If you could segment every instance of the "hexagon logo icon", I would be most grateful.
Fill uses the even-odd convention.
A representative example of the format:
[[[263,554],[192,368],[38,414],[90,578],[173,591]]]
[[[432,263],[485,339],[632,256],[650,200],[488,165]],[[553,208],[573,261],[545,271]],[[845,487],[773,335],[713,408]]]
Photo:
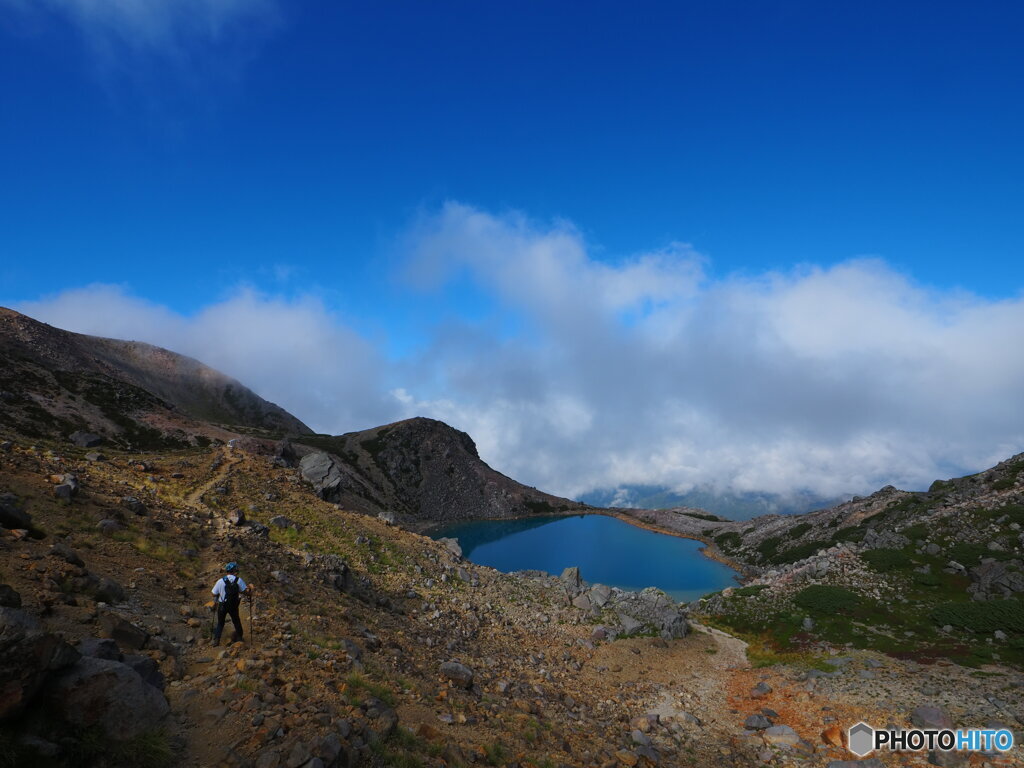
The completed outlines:
[[[862,757],[873,751],[874,739],[874,728],[863,722],[859,722],[848,729],[848,749],[857,756]]]

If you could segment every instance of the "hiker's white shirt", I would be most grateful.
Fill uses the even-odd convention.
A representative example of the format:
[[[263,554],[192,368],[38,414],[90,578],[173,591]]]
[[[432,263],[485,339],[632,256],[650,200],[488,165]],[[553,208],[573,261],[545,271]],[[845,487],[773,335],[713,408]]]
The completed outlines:
[[[228,574],[226,577],[219,578],[211,592],[217,598],[217,602],[222,603],[226,601],[224,578],[227,578],[238,582],[239,590],[240,593],[245,591],[247,587],[246,583],[240,577]]]

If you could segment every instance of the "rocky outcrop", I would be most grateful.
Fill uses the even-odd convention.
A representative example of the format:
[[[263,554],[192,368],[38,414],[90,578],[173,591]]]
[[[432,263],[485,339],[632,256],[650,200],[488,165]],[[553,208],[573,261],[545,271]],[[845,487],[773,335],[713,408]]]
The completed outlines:
[[[482,461],[470,436],[439,421],[423,418],[413,419],[336,437],[311,440],[308,444],[320,449],[304,456],[300,462],[301,475],[319,497],[353,510],[379,515],[393,515],[395,522],[414,528],[454,520],[514,518],[535,515],[551,515],[588,510],[587,505],[553,496],[520,484],[496,471]]]
[[[79,727],[98,727],[110,739],[120,741],[133,738],[160,725],[169,711],[168,702],[158,688],[149,684],[130,665],[109,659],[82,657],[74,666],[52,680],[48,687],[47,700],[51,709],[61,720]]]
[[[15,717],[25,710],[51,673],[74,663],[80,654],[54,634],[43,631],[38,620],[20,610],[9,608],[0,608],[0,721]]]

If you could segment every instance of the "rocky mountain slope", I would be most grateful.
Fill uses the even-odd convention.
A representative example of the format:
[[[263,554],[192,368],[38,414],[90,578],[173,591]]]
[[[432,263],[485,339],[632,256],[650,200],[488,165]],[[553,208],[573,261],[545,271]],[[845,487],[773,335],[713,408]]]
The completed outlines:
[[[271,434],[309,434],[311,429],[276,405],[266,401],[235,380],[195,360],[155,346],[77,334],[55,328],[8,309],[0,307],[0,425],[21,434],[48,438],[90,432],[124,447],[145,448],[179,445],[195,441],[196,435],[208,439],[220,436],[219,428],[255,430]]]
[[[631,594],[588,582],[580,572],[503,574],[462,560],[458,547],[405,529],[441,519],[579,511],[570,503],[515,483],[482,463],[469,436],[431,420],[417,419],[338,437],[303,435],[275,443],[266,427],[247,426],[244,434],[189,414],[107,360],[64,386],[65,367],[87,346],[45,328],[33,354],[4,352],[10,368],[25,373],[0,424],[0,766],[235,766],[249,768],[445,767],[483,765],[519,768],[796,765],[847,768],[843,731],[860,719],[877,725],[946,723],[975,727],[1024,723],[1024,690],[1017,619],[1024,456],[970,478],[938,483],[926,495],[889,490],[809,515],[730,522],[693,509],[613,511],[635,523],[703,538],[714,553],[746,568],[748,583],[685,607],[653,588]],[[228,560],[238,561],[257,598],[242,609],[247,642],[210,648],[209,590]],[[1020,765],[1020,749],[1007,754],[885,753],[866,765]],[[110,428],[99,450],[67,440],[74,419]],[[144,453],[127,435],[145,425],[160,437]]]
[[[643,523],[707,540],[712,554],[737,564],[750,576],[745,587],[708,598],[693,608],[721,626],[785,649],[812,649],[825,644],[874,649],[924,660],[942,658],[976,666],[995,661],[1024,666],[1024,458],[1023,453],[973,476],[936,481],[927,492],[908,492],[887,487],[870,496],[799,516],[768,516],[744,522],[723,521],[680,510],[630,513]]]
[[[481,460],[473,440],[467,435],[439,421],[425,418],[414,418],[392,424],[336,437],[320,436],[302,438],[296,442],[322,449],[303,456],[300,465],[302,476],[310,482],[319,496],[347,508],[386,516],[406,526],[419,529],[440,522],[470,519],[517,517],[585,511],[589,507],[574,501],[557,497],[523,485],[494,470]]]

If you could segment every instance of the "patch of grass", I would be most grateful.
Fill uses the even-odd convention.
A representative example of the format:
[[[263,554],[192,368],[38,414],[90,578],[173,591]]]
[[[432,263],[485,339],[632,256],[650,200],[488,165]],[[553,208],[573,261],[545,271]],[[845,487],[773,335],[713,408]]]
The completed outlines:
[[[929,572],[930,573],[919,573],[914,575],[914,582],[922,586],[932,588],[941,586],[943,582],[940,576],[937,574]]]
[[[351,673],[344,679],[345,687],[344,695],[349,704],[357,705],[362,702],[364,695],[379,699],[389,707],[394,707],[395,702],[394,693],[386,686],[371,681],[359,673]]]
[[[908,555],[900,550],[885,548],[880,548],[863,552],[861,556],[869,565],[874,570],[880,573],[883,573],[907,567],[911,565],[911,560]]]
[[[486,763],[491,766],[499,766],[507,759],[507,749],[500,741],[496,741],[483,746]]]
[[[999,558],[1002,553],[991,552],[986,545],[974,542],[961,542],[952,546],[948,551],[949,558],[965,566],[970,566],[977,565],[982,557],[994,557]]]
[[[847,588],[825,585],[811,585],[800,591],[794,598],[794,603],[800,607],[812,612],[826,615],[840,613],[856,607],[860,602],[859,596]]]
[[[938,605],[930,612],[931,619],[939,626],[950,625],[967,629],[977,632],[993,632],[997,630],[1024,632],[1024,602],[1014,599],[993,601],[975,602],[949,602]]]

